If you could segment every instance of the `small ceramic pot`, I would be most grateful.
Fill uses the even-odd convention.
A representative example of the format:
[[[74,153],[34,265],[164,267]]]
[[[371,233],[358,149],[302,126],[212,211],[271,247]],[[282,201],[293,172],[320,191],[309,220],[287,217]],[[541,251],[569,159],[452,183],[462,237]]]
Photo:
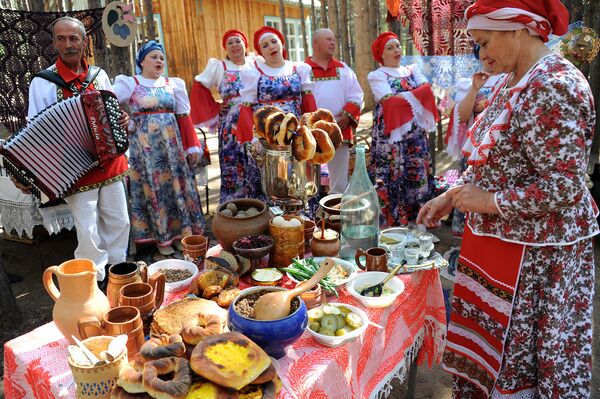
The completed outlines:
[[[339,235],[336,231],[327,229],[325,232],[325,238],[321,238],[321,230],[314,231],[311,243],[311,251],[313,256],[318,257],[322,256],[329,257],[338,257],[341,246],[339,238]]]
[[[224,203],[219,206],[212,222],[212,231],[222,248],[228,251],[232,251],[232,243],[238,239],[251,234],[262,234],[267,233],[271,216],[266,204],[260,200],[247,198],[235,199]],[[244,218],[237,218],[228,216],[221,213],[226,208],[229,203],[234,203],[238,209],[247,209],[251,207],[256,207],[259,211],[258,215]]]

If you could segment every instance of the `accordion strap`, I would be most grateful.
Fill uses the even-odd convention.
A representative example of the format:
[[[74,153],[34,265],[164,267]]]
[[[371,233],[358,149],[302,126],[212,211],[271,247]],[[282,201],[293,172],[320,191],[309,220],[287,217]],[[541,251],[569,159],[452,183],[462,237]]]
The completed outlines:
[[[67,89],[73,92],[78,94],[84,92],[94,80],[100,72],[101,68],[96,66],[88,66],[88,72],[80,89],[78,89],[73,83],[69,83],[65,82],[63,78],[57,73],[51,70],[46,69],[38,72],[33,76],[42,78],[55,84],[59,87]]]

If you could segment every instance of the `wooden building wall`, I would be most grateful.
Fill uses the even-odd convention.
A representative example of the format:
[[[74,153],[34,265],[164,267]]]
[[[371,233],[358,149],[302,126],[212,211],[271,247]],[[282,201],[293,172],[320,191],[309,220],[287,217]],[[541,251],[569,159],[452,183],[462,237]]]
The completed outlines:
[[[236,29],[241,30],[248,35],[250,51],[254,51],[252,47],[252,36],[255,30],[264,25],[264,16],[280,16],[278,2],[265,2],[257,0],[202,0],[203,12],[197,14],[196,1],[188,0],[153,0],[153,12],[161,16],[162,26],[170,76],[180,77],[186,81],[189,90],[194,76],[205,68],[208,58],[212,57],[221,59],[225,56],[225,52],[221,45],[222,34],[229,29]],[[300,18],[300,12],[297,6],[285,5],[286,18]],[[304,14],[308,16],[310,8]]]

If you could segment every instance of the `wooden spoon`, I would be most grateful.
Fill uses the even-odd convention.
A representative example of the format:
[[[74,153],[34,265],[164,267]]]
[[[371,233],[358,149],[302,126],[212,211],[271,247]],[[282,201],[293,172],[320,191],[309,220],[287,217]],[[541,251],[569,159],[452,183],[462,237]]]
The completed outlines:
[[[257,320],[274,320],[283,318],[289,315],[292,299],[302,293],[311,289],[317,284],[326,276],[336,263],[330,258],[325,258],[321,263],[318,271],[307,281],[299,285],[295,288],[291,290],[271,292],[263,295],[258,299],[254,306],[255,314]]]

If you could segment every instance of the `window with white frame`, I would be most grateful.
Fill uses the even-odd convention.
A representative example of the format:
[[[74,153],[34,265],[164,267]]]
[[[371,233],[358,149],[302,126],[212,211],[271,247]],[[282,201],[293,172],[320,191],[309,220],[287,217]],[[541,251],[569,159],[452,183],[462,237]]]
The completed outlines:
[[[303,41],[301,23],[301,19],[286,18],[287,32],[287,44],[288,56],[291,61],[303,61],[311,52],[311,26],[309,17],[305,20],[308,48],[306,51],[303,47]],[[264,16],[265,25],[275,28],[281,31],[281,21],[280,17],[270,16]]]

